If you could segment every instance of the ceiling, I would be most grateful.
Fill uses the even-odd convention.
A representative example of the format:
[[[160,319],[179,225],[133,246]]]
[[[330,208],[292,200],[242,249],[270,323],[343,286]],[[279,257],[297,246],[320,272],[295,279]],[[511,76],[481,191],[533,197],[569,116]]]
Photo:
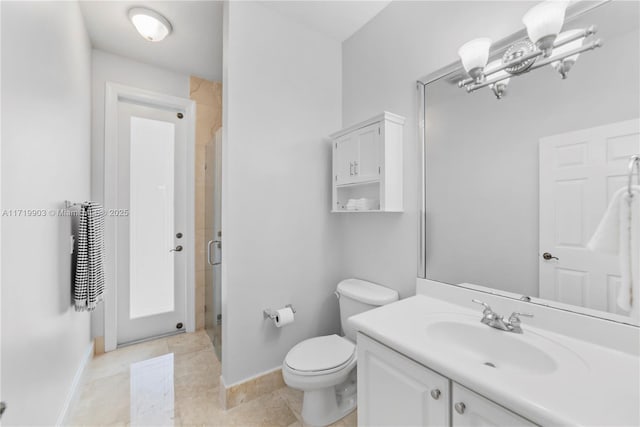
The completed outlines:
[[[92,1],[86,0],[79,3],[93,47],[102,50],[177,72],[189,75],[194,75],[219,82],[222,78],[222,1]],[[173,29],[171,35],[161,42],[148,42],[139,35],[127,17],[128,9],[135,7],[148,7],[162,14],[171,22]]]
[[[108,1],[81,0],[80,6],[93,47],[101,50],[188,75],[194,75],[216,81],[222,80],[222,25],[223,5],[222,1]],[[320,0],[300,1],[261,1],[262,4],[299,23],[338,41],[344,41],[370,20],[389,4],[391,0],[354,1],[350,0]],[[149,42],[141,37],[128,19],[127,12],[131,7],[148,7],[165,16],[173,26],[172,34],[160,43]]]
[[[357,1],[347,0],[315,0],[313,1],[265,1],[263,4],[284,14],[301,24],[312,28],[332,38],[341,42],[347,39],[368,22],[389,4],[392,0],[361,0]]]

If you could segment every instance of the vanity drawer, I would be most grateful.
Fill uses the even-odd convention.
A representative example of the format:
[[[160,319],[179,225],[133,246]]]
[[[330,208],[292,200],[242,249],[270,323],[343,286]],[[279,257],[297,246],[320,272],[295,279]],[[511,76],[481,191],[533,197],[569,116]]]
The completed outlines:
[[[457,427],[468,427],[491,426],[530,427],[536,425],[486,398],[456,383],[452,382],[452,426]]]

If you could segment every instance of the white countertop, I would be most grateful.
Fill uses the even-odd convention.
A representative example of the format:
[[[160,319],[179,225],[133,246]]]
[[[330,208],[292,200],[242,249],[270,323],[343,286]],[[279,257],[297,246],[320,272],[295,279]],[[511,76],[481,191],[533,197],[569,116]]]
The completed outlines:
[[[529,333],[553,341],[579,356],[582,362],[550,374],[530,375],[514,375],[495,369],[486,369],[465,363],[450,352],[430,344],[426,332],[427,323],[433,322],[434,315],[456,313],[468,318],[475,317],[479,321],[482,314],[481,310],[474,310],[422,295],[418,295],[352,317],[348,320],[357,330],[384,344],[400,353],[540,425],[640,426],[640,358],[546,330],[529,327],[523,318],[524,340]]]

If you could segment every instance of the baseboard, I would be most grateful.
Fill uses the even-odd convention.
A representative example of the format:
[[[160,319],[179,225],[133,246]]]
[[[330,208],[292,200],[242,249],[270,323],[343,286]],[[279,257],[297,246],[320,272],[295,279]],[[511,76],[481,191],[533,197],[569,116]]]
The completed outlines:
[[[62,426],[68,424],[69,410],[78,398],[84,372],[87,365],[94,355],[94,342],[92,341],[88,347],[75,374],[70,388],[55,426]]]
[[[279,367],[251,378],[243,382],[234,384],[229,386],[225,385],[224,380],[221,375],[220,388],[220,401],[224,409],[230,409],[241,404],[255,399],[285,386],[282,374],[281,368]]]

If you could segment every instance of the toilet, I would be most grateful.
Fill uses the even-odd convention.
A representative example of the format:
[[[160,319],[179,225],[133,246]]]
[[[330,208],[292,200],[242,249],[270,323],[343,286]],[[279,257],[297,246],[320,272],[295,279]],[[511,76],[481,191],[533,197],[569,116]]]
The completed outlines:
[[[341,326],[345,336],[329,335],[307,339],[294,346],[285,357],[282,370],[285,383],[290,387],[304,392],[302,416],[305,423],[312,426],[327,426],[344,417],[356,408],[357,397],[356,390],[356,330],[346,321],[349,317],[398,300],[399,295],[396,291],[377,284],[357,279],[345,279],[338,284],[336,294],[339,300]]]

